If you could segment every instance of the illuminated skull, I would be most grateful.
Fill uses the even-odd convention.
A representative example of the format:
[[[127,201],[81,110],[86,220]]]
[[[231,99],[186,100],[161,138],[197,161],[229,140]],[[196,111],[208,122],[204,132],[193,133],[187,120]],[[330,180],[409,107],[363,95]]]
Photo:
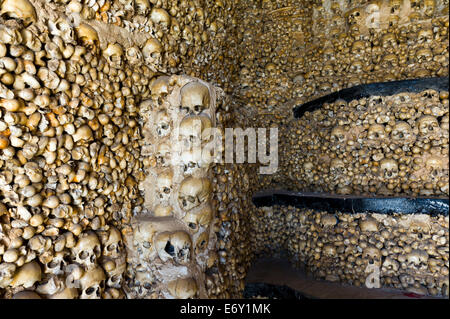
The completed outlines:
[[[439,125],[437,120],[436,117],[429,115],[425,115],[423,116],[417,120],[417,126],[421,135],[421,137],[432,138],[436,137],[438,135],[439,131]]]
[[[384,178],[389,179],[397,178],[399,171],[397,162],[393,159],[382,159],[380,163],[381,173]]]
[[[184,210],[188,211],[194,208],[207,201],[212,191],[211,184],[207,178],[195,178],[190,176],[183,180],[180,186],[178,198],[180,207]]]
[[[392,140],[399,144],[404,145],[410,144],[411,143],[415,141],[415,135],[412,131],[412,129],[409,124],[403,121],[398,121],[395,125],[391,133],[391,136]]]

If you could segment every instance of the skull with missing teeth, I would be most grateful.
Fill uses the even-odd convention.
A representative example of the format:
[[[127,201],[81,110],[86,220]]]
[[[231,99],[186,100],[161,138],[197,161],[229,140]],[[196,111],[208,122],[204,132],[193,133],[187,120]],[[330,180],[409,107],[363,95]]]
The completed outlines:
[[[93,268],[86,272],[84,274],[80,279],[80,281],[82,292],[79,299],[100,299],[104,290],[105,286],[105,281],[106,277],[104,272],[101,267],[97,266]]]
[[[181,108],[184,109],[189,113],[194,114],[199,114],[210,106],[210,95],[208,87],[204,85],[199,82],[190,82],[182,87],[181,92]]]
[[[102,265],[103,268],[106,272],[107,279],[105,284],[109,287],[120,289],[123,279],[123,274],[125,273],[126,267],[125,257],[120,258],[115,259],[109,258],[103,260]]]
[[[205,115],[199,116],[188,116],[183,119],[180,124],[179,128],[179,132],[180,138],[185,147],[201,146],[202,142],[206,142],[210,140],[211,134],[211,130],[212,126],[211,119]]]
[[[157,163],[164,167],[166,167],[170,165],[171,155],[171,147],[169,143],[164,142],[159,144],[157,148],[156,157]]]
[[[157,176],[156,185],[157,190],[156,191],[159,198],[164,201],[169,199],[172,192],[173,186],[173,172],[170,170],[168,170],[163,172]]]
[[[121,257],[124,253],[124,246],[121,233],[119,230],[114,227],[110,226],[110,227],[107,231],[103,231],[99,234],[103,248],[103,252],[102,255],[107,257],[116,258]]]
[[[171,130],[171,120],[169,116],[166,111],[162,110],[157,113],[156,118],[156,131],[159,137],[161,137],[165,136],[169,134]]]
[[[430,115],[427,115],[423,116],[417,120],[417,124],[421,137],[428,138],[432,139],[439,135],[439,125],[437,120],[436,117]]]
[[[410,126],[407,122],[402,121],[398,121],[395,125],[391,133],[391,137],[393,141],[397,143],[402,145],[406,145],[411,143],[415,141],[415,135],[412,130]]]
[[[188,211],[200,205],[208,200],[212,190],[211,182],[206,178],[195,178],[191,176],[183,180],[180,186],[178,197],[180,207],[184,210]]]
[[[393,159],[383,159],[380,163],[381,173],[384,178],[389,179],[397,178],[399,171],[397,162]]]
[[[190,228],[192,233],[197,233],[200,228],[201,227],[206,229],[211,222],[213,217],[213,212],[212,208],[209,204],[196,212],[187,212],[183,220],[189,227]]]
[[[181,164],[183,168],[184,175],[191,175],[197,171],[203,169],[207,169],[212,161],[212,157],[207,149],[203,149],[197,148],[199,149],[185,150],[181,155]]]
[[[164,232],[159,234],[155,236],[154,245],[158,255],[163,262],[172,259],[177,263],[181,264],[189,262],[192,244],[190,236],[186,232],[182,231],[176,231],[174,232]]]
[[[123,59],[124,53],[122,48],[120,44],[116,43],[110,43],[104,51],[103,49],[103,55],[106,59],[110,65],[116,68],[121,68],[121,67],[123,63]]]
[[[72,248],[73,261],[83,266],[87,269],[94,267],[98,258],[100,257],[101,253],[101,246],[99,240],[97,236],[94,232],[87,232],[81,234],[75,247]]]

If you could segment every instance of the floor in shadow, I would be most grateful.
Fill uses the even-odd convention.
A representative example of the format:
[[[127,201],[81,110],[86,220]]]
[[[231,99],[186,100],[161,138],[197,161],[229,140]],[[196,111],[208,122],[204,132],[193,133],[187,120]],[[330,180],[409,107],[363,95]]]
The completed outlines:
[[[363,288],[320,280],[316,280],[308,276],[302,271],[294,268],[287,260],[269,258],[260,259],[253,263],[246,277],[246,291],[244,294],[246,298],[263,297],[282,299],[443,299],[428,296],[424,296],[393,289],[373,289]]]

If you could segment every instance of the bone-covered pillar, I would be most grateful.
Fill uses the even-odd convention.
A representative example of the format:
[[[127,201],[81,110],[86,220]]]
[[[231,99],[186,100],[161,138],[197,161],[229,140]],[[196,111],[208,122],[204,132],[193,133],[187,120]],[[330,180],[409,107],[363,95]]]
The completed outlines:
[[[141,103],[140,111],[144,138],[143,150],[146,179],[140,186],[145,198],[144,210],[134,216],[127,240],[128,256],[128,274],[131,280],[127,292],[129,298],[207,298],[208,294],[205,285],[205,271],[216,263],[214,222],[216,209],[212,201],[213,178],[212,173],[212,149],[207,146],[214,142],[213,129],[215,125],[215,103],[218,90],[209,84],[198,79],[185,76],[160,76],[151,83],[152,98]]]

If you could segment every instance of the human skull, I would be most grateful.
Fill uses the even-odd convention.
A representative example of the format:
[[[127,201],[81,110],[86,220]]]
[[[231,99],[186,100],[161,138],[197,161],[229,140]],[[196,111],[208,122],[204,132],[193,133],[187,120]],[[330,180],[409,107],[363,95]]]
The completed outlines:
[[[355,41],[352,46],[351,52],[354,54],[356,55],[354,56],[364,57],[364,55],[367,49],[364,41]]]
[[[192,233],[197,233],[200,228],[200,227],[207,228],[211,222],[213,217],[213,212],[212,208],[210,204],[208,204],[196,212],[187,212],[183,220],[189,227]]]
[[[349,68],[349,72],[354,73],[361,73],[363,70],[363,65],[361,61],[357,60],[356,60],[351,63]]]
[[[156,118],[156,131],[159,137],[163,137],[169,134],[171,130],[171,120],[166,111],[165,110],[161,110],[157,113]]]
[[[117,68],[121,68],[121,67],[123,63],[123,57],[124,53],[122,48],[120,44],[116,43],[110,43],[104,51],[103,49],[103,55],[111,66]]]
[[[373,246],[368,246],[363,250],[363,254],[362,255],[363,259],[367,260],[369,264],[372,264],[381,265],[381,253],[379,249]]]
[[[183,28],[182,33],[182,37],[186,42],[188,44],[193,44],[194,36],[193,29],[188,25],[187,25]]]
[[[51,18],[48,22],[49,28],[50,33],[55,36],[59,36],[64,42],[65,43],[72,44],[76,44],[75,35],[73,28],[67,20],[60,18],[55,21],[54,22]]]
[[[46,296],[47,299],[75,299],[77,298],[79,293],[77,288],[66,288],[61,291],[51,295]]]
[[[436,156],[432,156],[426,160],[425,165],[427,169],[432,177],[437,178],[443,175],[444,165],[442,158]]]
[[[0,15],[7,16],[11,18],[20,19],[23,21],[25,26],[27,26],[34,22],[36,22],[37,18],[36,11],[33,5],[27,0],[4,0],[1,6]]]
[[[406,122],[402,121],[398,121],[395,125],[391,133],[391,137],[393,141],[399,144],[404,145],[409,144],[415,141],[415,135],[412,130],[411,126]]]
[[[166,170],[157,176],[156,183],[156,192],[158,196],[160,199],[165,201],[169,199],[172,193],[173,187],[173,172],[170,170]]]
[[[102,252],[102,256],[113,258],[118,258],[124,255],[124,245],[121,232],[117,228],[110,226],[108,230],[100,232],[99,236],[100,238],[103,249]]]
[[[80,280],[81,287],[82,293],[81,291],[80,299],[100,299],[104,290],[106,277],[104,272],[102,268],[98,266],[94,267],[84,273]]]
[[[424,137],[431,138],[439,134],[439,125],[437,120],[436,117],[429,115],[425,115],[423,116],[417,120],[417,124],[419,131],[422,136],[420,137]]]
[[[423,250],[413,249],[411,252],[406,255],[407,263],[408,267],[410,267],[414,269],[426,269],[428,266],[428,254]]]
[[[106,286],[109,287],[120,289],[122,285],[123,281],[123,276],[126,270],[126,266],[127,266],[126,262],[125,257],[120,258],[107,258],[102,261],[102,266],[106,273],[107,280],[106,281]]]
[[[163,167],[166,167],[170,165],[171,157],[171,146],[169,143],[163,142],[158,145],[156,153],[156,159],[157,163]]]
[[[192,244],[190,236],[186,232],[182,231],[176,231],[174,232],[166,232],[160,233],[155,236],[154,243],[155,250],[162,261],[165,262],[168,260],[173,259],[177,263],[181,264],[188,263],[190,259],[191,250]]]
[[[21,32],[16,28],[7,27],[2,25],[2,28],[0,28],[0,41],[5,44],[15,45],[19,45],[24,41],[25,46],[37,49],[41,49],[42,44],[37,38],[30,30],[26,29]]]
[[[398,171],[398,166],[397,162],[393,159],[382,159],[380,163],[381,172],[383,177],[389,179],[396,178],[398,175],[399,169]]]
[[[390,53],[394,53],[398,45],[397,40],[394,33],[386,33],[382,38],[382,42],[381,40],[382,46],[382,47]]]
[[[98,54],[99,52],[100,47],[100,43],[97,32],[94,28],[87,24],[83,23],[82,23],[77,27],[75,29],[76,33],[79,40],[80,40],[82,45],[90,50],[95,54]]]
[[[9,263],[3,262],[4,263],[0,263],[0,288],[4,288],[8,287],[11,282],[16,271],[17,266],[13,263]]]
[[[400,281],[403,288],[407,288],[412,285],[413,285],[415,281],[414,277],[409,274],[405,273],[403,273],[398,277]]]
[[[415,57],[416,56],[417,63],[419,63],[430,62],[433,58],[433,54],[431,50],[427,48],[424,48],[417,50]]]
[[[155,38],[149,38],[145,43],[142,49],[142,53],[145,61],[150,64],[159,64],[161,61],[163,50],[163,48],[160,42],[160,41]]]
[[[400,12],[402,5],[403,0],[390,0],[389,3],[388,7],[389,9],[389,13],[392,15],[398,15]]]
[[[384,125],[380,124],[372,124],[369,128],[368,130],[367,137],[370,141],[375,143],[376,146],[381,147],[382,145],[382,141],[384,141],[385,140],[387,136]]]
[[[303,165],[303,170],[305,175],[308,180],[309,178],[309,180],[313,178],[314,174],[313,169],[314,171],[314,164],[311,162],[305,162]]]
[[[181,164],[183,168],[184,175],[191,175],[198,171],[198,170],[207,169],[212,161],[212,156],[208,156],[210,150],[206,149],[194,148],[194,149],[183,151],[180,158],[181,160]]]
[[[170,81],[170,77],[168,76],[159,76],[159,77],[152,81],[150,87],[151,92],[152,96],[163,96],[163,97],[169,93]]]
[[[433,31],[430,29],[421,29],[418,33],[417,42],[420,44],[426,44],[426,43],[430,44],[433,40]]]
[[[372,109],[377,106],[383,105],[385,102],[385,97],[381,96],[373,95],[374,96],[370,96],[367,100],[367,105],[369,109]]]
[[[179,133],[181,141],[184,143],[184,147],[201,146],[203,142],[207,142],[210,140],[212,132],[211,130],[212,126],[211,119],[206,115],[192,115],[184,117],[181,122],[179,128]]]
[[[196,178],[189,176],[183,180],[180,186],[178,197],[180,207],[185,211],[189,211],[194,208],[207,201],[212,191],[212,187],[210,181],[206,178]]]
[[[330,63],[328,63],[324,65],[321,71],[321,75],[325,77],[329,77],[333,76],[334,71],[333,70],[333,65]]]
[[[62,278],[63,277],[59,277],[56,275],[52,275],[47,277],[39,283],[36,288],[36,292],[43,295],[52,295],[64,290],[65,286],[65,284]]]
[[[394,259],[389,256],[387,256],[383,263],[381,270],[383,274],[388,275],[394,274],[398,271],[400,266],[398,262]]]
[[[44,272],[48,274],[60,275],[64,274],[65,270],[65,268],[68,264],[67,259],[69,252],[64,250],[62,251],[56,252],[53,257],[49,262],[44,264]]]
[[[143,57],[142,53],[139,48],[133,46],[126,49],[125,54],[126,57],[130,64],[131,65],[136,65],[136,66],[140,65],[143,61]]]
[[[185,299],[192,298],[196,295],[197,291],[197,286],[196,281],[192,278],[185,278],[183,279],[177,279],[173,281],[169,282],[168,287],[169,292],[174,298],[179,299]]]
[[[31,262],[27,263],[20,267],[15,273],[9,285],[14,288],[21,286],[25,288],[31,288],[35,283],[40,281],[42,273],[41,268],[35,260]]]
[[[150,15],[150,19],[151,19],[153,23],[161,25],[165,29],[167,30],[170,26],[171,18],[167,11],[162,8],[153,8]]]
[[[328,244],[323,246],[322,251],[323,254],[328,257],[335,257],[337,252],[335,246],[331,244]]]
[[[150,4],[148,0],[135,0],[135,6],[137,14],[139,14],[145,16],[146,16],[150,9]]]
[[[334,158],[330,163],[330,173],[334,175],[336,177],[344,175],[346,172],[346,167],[344,163],[341,159],[337,158]]]
[[[208,87],[204,85],[199,82],[191,82],[181,87],[181,108],[186,110],[189,113],[196,114],[200,114],[204,110],[210,107],[210,95]]]
[[[345,14],[347,22],[349,25],[360,24],[362,23],[362,16],[361,9],[359,8],[354,8]]]
[[[431,100],[431,102],[434,102],[439,103],[439,92],[433,89],[429,89],[422,91],[420,94],[421,97]],[[427,102],[429,102],[428,100]]]
[[[155,229],[152,222],[148,221],[139,221],[133,227],[133,244],[135,248],[140,260],[147,262],[151,260],[154,252],[153,247],[153,240]]]
[[[432,18],[435,11],[436,5],[436,4],[435,0],[423,0],[423,2],[421,2],[421,5],[424,15],[429,18]]]
[[[77,244],[72,249],[72,257],[73,261],[83,266],[88,269],[95,267],[97,259],[101,256],[101,245],[97,236],[94,232],[90,231],[80,234]]]
[[[202,233],[201,233],[196,240],[195,246],[195,250],[196,254],[199,254],[207,248],[209,241],[209,236],[207,231],[206,231]]]
[[[398,65],[398,59],[397,55],[393,54],[388,54],[383,56],[381,63],[381,66],[387,70],[394,70]]]
[[[332,142],[345,143],[347,138],[346,135],[346,131],[344,127],[340,126],[336,126],[331,132],[331,140]]]

